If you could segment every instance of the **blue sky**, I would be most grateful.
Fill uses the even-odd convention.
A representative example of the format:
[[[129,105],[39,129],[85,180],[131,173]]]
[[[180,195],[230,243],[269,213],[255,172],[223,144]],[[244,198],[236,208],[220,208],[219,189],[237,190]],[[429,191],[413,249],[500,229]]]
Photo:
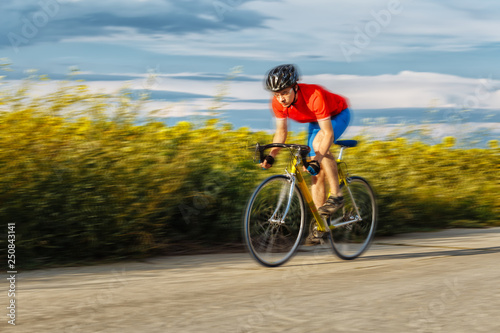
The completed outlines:
[[[88,0],[7,0],[0,3],[2,22],[0,29],[0,58],[9,58],[14,70],[8,78],[14,81],[22,76],[24,70],[33,68],[55,79],[62,79],[73,65],[78,67],[90,86],[98,90],[117,90],[124,85],[137,89],[152,90],[156,108],[164,108],[167,117],[183,117],[206,112],[219,85],[234,66],[242,66],[242,73],[230,84],[225,109],[231,112],[233,119],[255,116],[268,117],[268,93],[262,89],[262,77],[268,69],[280,63],[295,63],[300,67],[304,82],[322,84],[332,91],[347,96],[354,110],[377,110],[390,109],[439,108],[489,110],[497,115],[500,108],[500,67],[498,63],[500,52],[500,5],[499,1],[364,0],[342,1],[320,0],[110,0],[106,1]],[[273,127],[268,120],[262,127]]]

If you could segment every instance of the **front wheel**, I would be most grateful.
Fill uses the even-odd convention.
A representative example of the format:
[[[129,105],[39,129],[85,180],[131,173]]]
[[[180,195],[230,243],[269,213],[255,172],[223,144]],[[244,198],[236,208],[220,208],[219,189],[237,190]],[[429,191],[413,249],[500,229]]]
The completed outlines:
[[[347,186],[344,184],[341,188],[344,198],[344,204],[343,208],[338,210],[330,219],[330,223],[335,226],[331,231],[330,239],[334,252],[341,258],[346,260],[355,259],[368,249],[375,234],[377,222],[377,206],[374,192],[368,182],[364,179],[360,177],[349,177]]]
[[[290,259],[295,253],[301,241],[304,230],[305,220],[305,204],[302,196],[297,186],[293,186],[290,177],[283,175],[277,175],[264,180],[254,192],[248,203],[244,219],[244,237],[248,248],[252,256],[262,265],[272,267],[281,265]]]

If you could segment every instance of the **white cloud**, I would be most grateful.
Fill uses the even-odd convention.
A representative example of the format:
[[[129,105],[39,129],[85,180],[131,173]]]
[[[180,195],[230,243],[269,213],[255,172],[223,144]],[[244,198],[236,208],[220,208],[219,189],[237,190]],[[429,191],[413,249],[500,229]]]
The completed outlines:
[[[349,138],[360,135],[364,136],[368,136],[374,139],[382,140],[391,137],[401,137],[410,132],[416,130],[425,130],[429,136],[428,143],[433,144],[437,144],[441,143],[443,138],[449,136],[455,137],[459,142],[466,138],[473,137],[475,132],[482,131],[489,133],[487,140],[497,137],[500,137],[500,123],[469,123],[454,124],[435,124],[413,125],[396,125],[362,126],[349,126],[343,136],[343,138]]]
[[[232,57],[270,60],[288,58],[304,58],[312,56],[333,61],[345,61],[346,57],[341,48],[342,43],[357,51],[351,59],[355,61],[391,54],[421,51],[463,51],[479,47],[486,44],[500,42],[500,22],[494,14],[500,12],[500,5],[484,8],[477,14],[471,6],[450,4],[428,0],[417,1],[405,0],[359,0],[346,2],[322,0],[306,2],[302,0],[268,1],[261,0],[242,2],[231,7],[225,18],[247,12],[256,13],[261,17],[267,17],[262,25],[254,26],[248,24],[240,29],[208,30],[203,29],[190,31],[181,35],[171,32],[162,33],[158,31],[154,33],[141,32],[136,28],[109,29],[109,34],[67,37],[63,41],[100,42],[125,45],[131,41],[139,48],[154,52],[175,55],[199,55]],[[193,16],[211,20],[216,16],[209,5],[205,12],[193,13]],[[144,6],[144,15],[162,5],[157,3],[153,6]],[[130,6],[125,6],[126,12],[130,12]]]
[[[212,113],[206,109],[206,102],[201,100],[194,100],[190,101],[187,101],[175,103],[162,101],[151,101],[145,104],[141,111],[142,115],[147,115],[153,112],[155,112],[151,114],[159,118],[176,118],[180,117],[203,116],[208,116]]]
[[[435,73],[423,73],[404,71],[394,75],[388,74],[375,76],[335,75],[304,76],[304,82],[321,84],[333,91],[348,97],[354,108],[363,109],[392,108],[423,108],[432,107],[483,108],[500,109],[498,101],[500,81],[493,78],[474,79]]]
[[[173,55],[199,55],[271,60],[280,59],[302,59],[313,57],[331,61],[345,61],[346,57],[341,50],[341,43],[356,51],[350,60],[357,61],[382,57],[389,54],[403,54],[418,51],[462,51],[500,42],[500,22],[497,18],[500,10],[497,2],[440,1],[422,0],[364,0],[342,1],[318,0],[311,1],[295,0],[273,1],[260,0],[252,1],[221,1],[228,4],[224,17],[218,17],[213,1],[205,0],[197,2],[181,1],[145,0],[139,2],[130,0],[124,1],[113,0],[106,2],[92,0],[75,2],[60,2],[60,8],[57,14],[30,43],[41,41],[45,38],[67,42],[104,43],[111,45],[126,45],[157,53]],[[36,0],[31,0],[25,5],[0,5],[12,12],[3,31],[21,33],[22,22],[16,17],[37,4]]]
[[[345,75],[332,75],[328,74],[304,76],[301,82],[321,85],[333,92],[344,96],[348,98],[353,109],[423,108],[454,108],[458,110],[464,109],[489,109],[493,112],[500,110],[500,80],[492,77],[475,79],[435,73],[424,73],[404,71],[394,75],[389,74],[373,76]],[[168,101],[154,101],[153,109],[159,106],[170,109],[174,104],[177,111],[171,114],[183,115],[190,108],[189,113],[206,111],[213,103],[213,98],[190,98],[189,94],[196,95],[215,96],[218,91],[218,86],[225,81],[212,80],[214,81],[196,80],[196,75],[192,73],[181,73],[183,74],[158,75],[153,83],[148,83],[145,75],[135,75],[139,78],[128,81],[90,81],[84,82],[93,92],[114,93],[124,88],[137,89],[147,89],[158,92],[171,92],[187,94],[186,100],[173,103]],[[270,96],[260,81],[231,81],[227,83],[227,96],[223,110],[247,110],[268,109],[270,104],[261,100],[270,100]],[[58,87],[58,80],[37,84],[29,91],[34,96],[40,96],[54,90]],[[10,85],[18,85],[21,81],[11,81]],[[175,78],[180,75],[187,78]]]
[[[321,85],[333,92],[344,96],[348,98],[353,109],[423,108],[454,108],[458,110],[464,109],[490,109],[497,113],[500,108],[500,81],[492,77],[474,79],[436,73],[422,73],[405,71],[394,75],[361,76],[357,75],[332,75],[328,74],[320,75],[304,76],[301,82]],[[264,90],[261,81],[234,81],[228,83],[228,97],[232,99],[222,108],[226,110],[245,110],[268,109],[270,104],[260,102],[270,98],[270,94]],[[221,81],[208,82],[188,79],[176,79],[171,76],[160,78],[160,84],[152,89],[160,91],[162,90],[214,96]],[[209,99],[198,99],[198,110],[206,109],[213,102]],[[137,81],[132,87],[138,88],[141,81]]]
[[[409,108],[454,107],[459,109],[466,108],[482,108],[500,110],[500,80],[491,77],[474,79],[436,73],[424,73],[404,71],[394,75],[390,74],[371,76],[347,75],[334,75],[326,74],[320,75],[304,76],[301,82],[321,85],[333,92],[344,96],[348,98],[353,108],[360,109]],[[269,98],[269,94],[263,90],[261,82],[235,82],[230,84],[230,96],[239,99],[262,99]]]
[[[333,92],[347,97],[354,109],[418,108],[441,107],[467,108],[472,109],[480,108],[485,109],[500,110],[500,80],[493,77],[481,78],[467,78],[445,74],[404,71],[397,74],[388,74],[373,76],[347,75],[334,75],[328,74],[304,76],[300,82],[321,85]],[[264,90],[262,83],[258,81],[231,81],[227,83],[228,93],[227,97],[235,101],[228,104],[224,109],[260,109],[268,108],[269,104],[259,102],[270,98],[270,94]],[[167,91],[212,96],[217,93],[217,88],[223,81],[209,81],[197,80],[194,74],[192,79],[186,78],[179,79],[174,75],[159,75],[155,85],[147,88],[156,91]],[[118,81],[95,81],[86,83],[98,91],[116,91],[123,87],[126,83]],[[128,86],[133,89],[145,89],[145,78],[129,81]],[[199,109],[208,107],[213,102],[209,99],[200,99]],[[242,100],[246,102],[237,102]]]

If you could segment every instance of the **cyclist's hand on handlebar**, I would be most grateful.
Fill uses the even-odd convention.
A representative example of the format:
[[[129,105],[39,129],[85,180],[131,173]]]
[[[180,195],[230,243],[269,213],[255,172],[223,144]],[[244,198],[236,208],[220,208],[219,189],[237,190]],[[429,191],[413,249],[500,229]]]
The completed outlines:
[[[264,159],[260,164],[260,165],[262,169],[267,169],[271,168],[274,163],[274,158],[272,156],[268,155],[264,158]]]
[[[309,162],[304,167],[307,172],[313,176],[314,176],[318,175],[321,169],[319,161],[313,160]]]

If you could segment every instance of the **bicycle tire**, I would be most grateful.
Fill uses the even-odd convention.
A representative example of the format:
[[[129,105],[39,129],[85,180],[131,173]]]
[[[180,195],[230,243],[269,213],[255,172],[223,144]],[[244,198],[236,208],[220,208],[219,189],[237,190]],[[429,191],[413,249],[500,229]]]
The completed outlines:
[[[292,195],[290,207],[284,221],[279,222],[275,220],[281,220],[289,199],[291,180],[287,175],[275,175],[264,180],[256,189],[248,202],[244,218],[244,238],[248,249],[254,259],[261,264],[268,267],[275,267],[283,264],[293,257],[301,243],[305,224],[305,201],[296,183]]]
[[[363,221],[338,226],[332,229],[329,237],[333,250],[338,257],[345,260],[351,260],[357,258],[369,248],[376,232],[378,211],[375,193],[367,180],[360,177],[348,177],[348,186],[342,184],[341,188],[344,198],[344,206],[330,217],[330,222],[336,225],[350,221],[359,217],[352,202],[353,197]],[[352,194],[350,196],[349,189]]]

